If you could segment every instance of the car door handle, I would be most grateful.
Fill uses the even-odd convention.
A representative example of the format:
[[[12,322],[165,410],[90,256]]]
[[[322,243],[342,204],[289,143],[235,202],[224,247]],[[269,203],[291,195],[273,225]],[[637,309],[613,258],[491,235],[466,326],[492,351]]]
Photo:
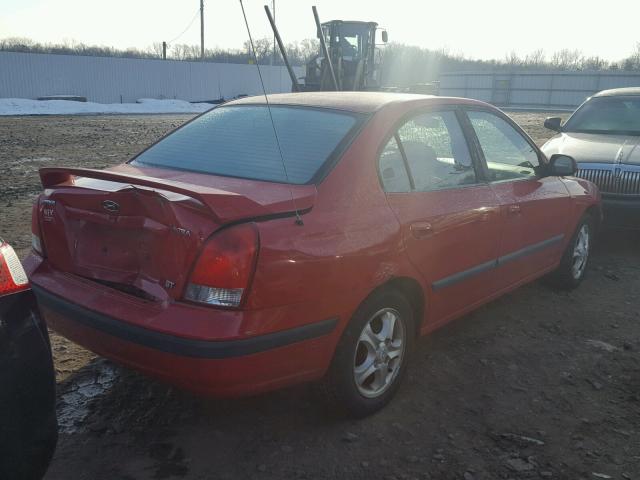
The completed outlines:
[[[520,205],[516,205],[509,205],[508,208],[508,213],[514,215],[520,214],[521,213],[521,209]]]
[[[428,235],[433,232],[433,228],[431,224],[427,222],[418,222],[411,224],[410,228],[412,235],[416,238],[422,238]]]

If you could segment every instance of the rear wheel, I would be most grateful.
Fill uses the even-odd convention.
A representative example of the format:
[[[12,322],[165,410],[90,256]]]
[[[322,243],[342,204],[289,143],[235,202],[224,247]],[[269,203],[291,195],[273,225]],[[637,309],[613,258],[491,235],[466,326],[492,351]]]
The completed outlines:
[[[594,227],[594,223],[592,219],[588,214],[582,217],[572,238],[567,246],[557,270],[550,274],[547,281],[554,287],[560,289],[568,290],[576,288],[583,280],[586,274],[589,259],[593,242]]]
[[[397,390],[406,369],[409,353],[413,346],[415,333],[413,314],[410,304],[403,295],[393,289],[376,294],[368,299],[360,306],[347,327],[339,343],[331,366],[323,385],[331,403],[347,411],[351,416],[362,417],[375,413],[389,402]]]

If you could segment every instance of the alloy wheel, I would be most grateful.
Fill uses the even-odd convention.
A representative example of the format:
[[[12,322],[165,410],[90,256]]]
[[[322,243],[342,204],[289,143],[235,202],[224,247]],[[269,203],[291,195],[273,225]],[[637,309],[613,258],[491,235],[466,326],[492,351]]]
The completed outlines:
[[[573,252],[572,265],[572,275],[577,281],[583,274],[588,260],[590,245],[590,234],[589,225],[585,223],[581,226],[576,239]]]
[[[354,357],[353,372],[355,383],[361,395],[368,398],[376,398],[383,394],[394,382],[400,371],[405,354],[406,338],[406,330],[404,321],[397,310],[390,308],[385,308],[375,313],[366,323],[359,337]]]

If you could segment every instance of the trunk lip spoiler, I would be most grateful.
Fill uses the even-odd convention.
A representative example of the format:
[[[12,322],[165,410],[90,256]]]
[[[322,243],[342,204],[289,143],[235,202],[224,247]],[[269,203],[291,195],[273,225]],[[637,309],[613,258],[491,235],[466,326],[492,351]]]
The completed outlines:
[[[293,214],[295,210],[294,205],[290,198],[284,198],[274,204],[292,203],[289,211],[270,212],[270,208],[240,193],[197,184],[188,183],[143,175],[115,172],[117,171],[80,168],[47,167],[39,169],[39,174],[43,188],[72,186],[73,178],[78,177],[117,182],[133,186],[139,186],[181,194],[199,202],[219,221],[224,222],[228,221],[232,222],[238,220],[234,215],[221,215],[211,204],[222,199],[233,197],[242,198],[245,206],[249,206],[254,211],[250,215],[240,214],[240,218],[255,218],[274,215]],[[303,200],[305,196],[314,198],[317,194],[315,187],[312,191],[297,200]],[[310,206],[299,208],[300,213],[305,213],[311,210]]]

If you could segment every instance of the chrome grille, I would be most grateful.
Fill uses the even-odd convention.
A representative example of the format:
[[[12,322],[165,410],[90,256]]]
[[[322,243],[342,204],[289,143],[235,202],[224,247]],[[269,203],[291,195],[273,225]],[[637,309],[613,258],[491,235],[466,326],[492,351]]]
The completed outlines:
[[[619,182],[620,186],[620,193],[625,194],[629,194],[640,195],[640,172],[622,171]]]
[[[597,169],[579,169],[576,175],[592,182],[597,185],[602,193],[606,193],[630,195],[640,195],[640,171],[623,171],[616,177],[613,170]]]

